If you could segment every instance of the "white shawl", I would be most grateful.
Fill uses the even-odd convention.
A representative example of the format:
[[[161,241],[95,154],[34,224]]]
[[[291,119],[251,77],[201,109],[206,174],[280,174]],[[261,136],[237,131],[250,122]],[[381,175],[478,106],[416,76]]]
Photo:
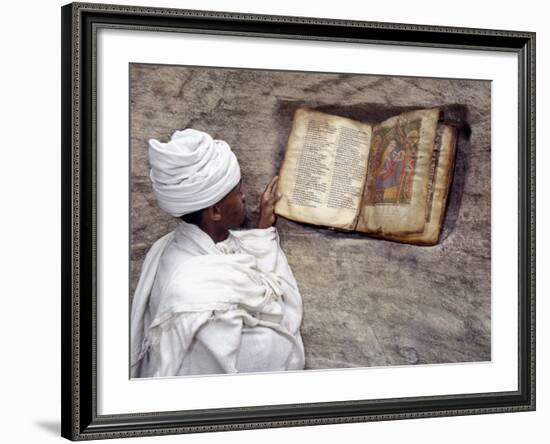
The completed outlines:
[[[272,371],[304,368],[304,351],[299,329],[302,317],[302,303],[296,282],[280,247],[276,228],[231,231],[226,241],[216,243],[197,226],[180,221],[175,231],[164,236],[155,243],[146,256],[132,305],[131,320],[131,377],[173,376],[196,374]]]

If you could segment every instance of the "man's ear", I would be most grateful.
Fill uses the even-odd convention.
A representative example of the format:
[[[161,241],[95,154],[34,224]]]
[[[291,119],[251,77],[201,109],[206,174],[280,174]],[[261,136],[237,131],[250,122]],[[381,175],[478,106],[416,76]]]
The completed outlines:
[[[210,220],[218,222],[222,219],[222,214],[221,209],[218,205],[214,205],[206,209],[209,218]]]

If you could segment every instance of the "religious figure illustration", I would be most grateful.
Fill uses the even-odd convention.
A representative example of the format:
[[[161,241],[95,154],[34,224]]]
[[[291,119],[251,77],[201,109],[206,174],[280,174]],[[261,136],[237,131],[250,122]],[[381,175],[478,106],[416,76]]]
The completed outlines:
[[[384,192],[390,194],[395,194],[397,188],[400,182],[401,176],[403,169],[403,165],[405,158],[405,153],[403,147],[397,144],[396,140],[392,139],[386,149],[382,158],[382,167],[379,171],[376,177],[376,189],[384,189]]]
[[[379,131],[385,133],[375,135],[373,146],[373,157],[378,161],[373,163],[373,171],[374,183],[373,192],[369,197],[369,201],[373,204],[398,204],[409,203],[412,195],[412,180],[414,176],[417,157],[419,134],[417,127],[418,122],[408,122],[406,126],[399,122],[389,129],[385,128]]]

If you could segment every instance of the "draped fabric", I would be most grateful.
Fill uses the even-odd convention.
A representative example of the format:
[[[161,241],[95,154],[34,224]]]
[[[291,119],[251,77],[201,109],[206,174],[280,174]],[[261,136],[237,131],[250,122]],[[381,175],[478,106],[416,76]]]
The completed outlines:
[[[215,140],[207,133],[192,129],[186,129],[182,131],[175,131],[169,142],[163,143],[153,139],[149,139],[149,160],[151,167],[150,176],[155,196],[161,209],[176,217],[206,208],[218,202],[224,197],[237,185],[241,178],[240,168],[236,157],[226,142],[221,140]]]
[[[158,240],[147,254],[132,304],[131,321],[131,377],[150,377],[221,373],[275,371],[304,368],[304,350],[299,328],[302,320],[302,303],[296,282],[280,246],[276,228],[231,231],[226,241],[216,243],[197,226],[181,222],[174,231]]]

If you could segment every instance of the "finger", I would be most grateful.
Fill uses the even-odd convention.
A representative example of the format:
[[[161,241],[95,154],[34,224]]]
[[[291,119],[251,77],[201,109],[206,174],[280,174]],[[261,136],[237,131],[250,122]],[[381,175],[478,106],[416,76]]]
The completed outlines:
[[[282,196],[282,193],[278,191],[277,185],[279,184],[275,183],[273,187],[271,188],[271,192],[267,192],[262,196],[263,198],[262,200],[267,203],[274,203],[278,201]]]
[[[278,176],[274,176],[270,181],[266,189],[266,191],[268,191],[270,195],[274,194],[274,188],[277,186]]]
[[[278,180],[279,178],[277,177],[275,182],[272,187],[272,193],[273,195],[277,195],[278,193]]]
[[[276,176],[271,179],[270,180],[266,186],[265,191],[264,189],[264,194],[268,193],[270,190],[273,183],[273,182],[277,176]]]
[[[282,193],[278,192],[275,192],[270,198],[268,201],[269,204],[273,205],[283,197]]]

